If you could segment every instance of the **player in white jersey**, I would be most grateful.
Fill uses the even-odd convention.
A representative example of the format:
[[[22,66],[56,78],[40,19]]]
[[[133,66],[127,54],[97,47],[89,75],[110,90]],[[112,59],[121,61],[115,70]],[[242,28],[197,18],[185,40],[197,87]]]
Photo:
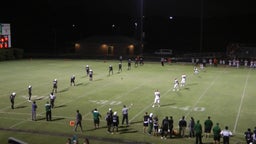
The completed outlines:
[[[185,86],[186,80],[186,75],[184,73],[181,77],[181,87]]]
[[[154,93],[155,97],[153,106],[151,107],[155,107],[157,103],[158,107],[160,107],[160,91],[159,93],[158,88]]]
[[[196,67],[194,67],[194,74],[198,74],[199,72],[198,68]]]
[[[175,78],[174,83],[173,91],[179,91],[179,80],[178,82],[177,78]]]

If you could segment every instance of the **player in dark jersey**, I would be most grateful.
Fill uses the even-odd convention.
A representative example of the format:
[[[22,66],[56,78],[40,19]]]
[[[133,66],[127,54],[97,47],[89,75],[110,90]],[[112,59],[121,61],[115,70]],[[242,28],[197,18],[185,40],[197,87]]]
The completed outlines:
[[[112,73],[113,76],[113,66],[111,65],[109,65],[109,75]]]
[[[72,75],[70,80],[70,84],[71,86],[74,85],[75,87],[75,75]]]
[[[91,68],[89,71],[89,80],[92,81],[93,79],[93,72]]]
[[[146,133],[146,129],[148,128],[148,122],[149,116],[147,112],[145,112],[145,114],[143,118],[143,133]]]
[[[32,86],[30,84],[28,87],[28,92],[29,98],[28,96],[28,101],[31,101],[32,91]]]
[[[118,117],[117,112],[114,112],[112,118],[112,124],[113,128],[112,129],[112,133],[116,132],[115,131],[115,129],[117,133],[118,131],[119,119],[119,115]]]
[[[16,93],[14,91],[10,96],[11,108],[14,109],[14,100],[16,96]]]

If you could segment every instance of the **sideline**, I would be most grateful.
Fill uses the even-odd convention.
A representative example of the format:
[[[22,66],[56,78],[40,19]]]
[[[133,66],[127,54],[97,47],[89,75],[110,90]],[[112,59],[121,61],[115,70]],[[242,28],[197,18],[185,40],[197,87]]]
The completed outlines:
[[[55,136],[68,138],[69,137],[73,137],[74,134],[63,133],[59,133],[46,131],[28,130],[21,129],[5,128],[1,128],[0,126],[0,131],[6,131],[20,133],[36,134],[38,135]],[[86,136],[81,134],[75,134],[80,138],[86,137],[90,140],[100,141],[105,142],[107,141],[108,142],[120,144],[151,144],[147,142],[130,141],[125,140],[121,139],[106,138],[90,136]],[[64,142],[67,139],[63,139]]]

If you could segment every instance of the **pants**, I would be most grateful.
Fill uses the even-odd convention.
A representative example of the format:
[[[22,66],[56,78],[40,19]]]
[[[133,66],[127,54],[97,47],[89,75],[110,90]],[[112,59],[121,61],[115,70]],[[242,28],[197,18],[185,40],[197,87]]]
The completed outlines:
[[[124,124],[124,121],[126,121],[126,125],[128,125],[128,114],[123,114],[122,124]]]
[[[36,111],[32,111],[32,120],[36,120]]]
[[[47,121],[51,121],[52,120],[51,117],[51,111],[47,111],[46,114],[46,119]]]
[[[202,144],[202,134],[200,133],[196,133],[196,144]]]

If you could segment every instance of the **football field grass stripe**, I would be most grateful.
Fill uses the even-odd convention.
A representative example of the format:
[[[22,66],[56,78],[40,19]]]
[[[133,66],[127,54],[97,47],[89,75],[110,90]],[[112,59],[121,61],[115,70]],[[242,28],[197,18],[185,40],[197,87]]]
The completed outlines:
[[[247,86],[248,82],[248,81],[250,74],[251,69],[250,69],[247,74],[246,79],[244,86],[242,96],[241,94],[241,99],[237,113],[237,115],[234,126],[233,133],[237,132],[236,131],[237,126],[241,111],[241,110],[243,103],[244,99]]]
[[[110,100],[116,100],[121,98],[125,96],[130,94],[132,92],[138,89],[144,85],[146,85],[144,84],[148,82],[145,82],[141,84],[126,92],[125,92],[117,97],[116,97],[113,99]],[[105,105],[102,105],[99,107],[97,109],[105,107],[107,104],[103,104]],[[86,117],[92,113],[90,112],[89,112],[84,115]]]

